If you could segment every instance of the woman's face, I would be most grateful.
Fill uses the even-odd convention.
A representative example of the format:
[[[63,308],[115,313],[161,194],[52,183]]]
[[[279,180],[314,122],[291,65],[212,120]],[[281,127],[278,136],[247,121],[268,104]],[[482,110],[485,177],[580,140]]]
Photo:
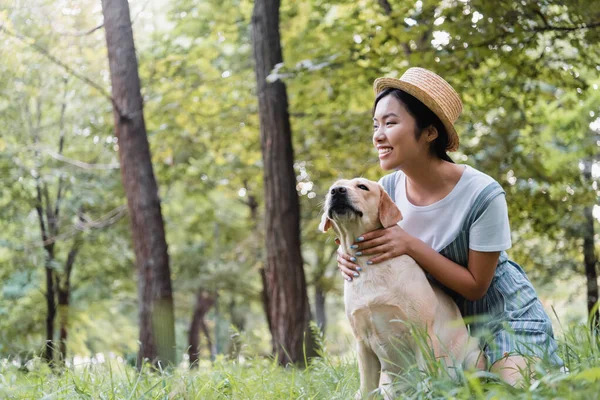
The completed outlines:
[[[383,170],[387,170],[400,169],[415,162],[428,155],[429,149],[429,144],[426,139],[427,135],[423,134],[418,141],[415,136],[416,126],[416,121],[414,117],[410,115],[403,104],[397,99],[390,94],[380,100],[377,104],[373,119],[373,143],[378,151],[380,165]]]

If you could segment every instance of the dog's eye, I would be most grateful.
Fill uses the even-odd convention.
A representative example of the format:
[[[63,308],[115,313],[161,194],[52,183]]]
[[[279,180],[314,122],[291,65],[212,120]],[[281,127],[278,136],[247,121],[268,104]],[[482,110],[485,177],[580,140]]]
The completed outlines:
[[[357,185],[357,187],[363,190],[369,191],[368,187],[362,184],[358,184],[360,185]]]

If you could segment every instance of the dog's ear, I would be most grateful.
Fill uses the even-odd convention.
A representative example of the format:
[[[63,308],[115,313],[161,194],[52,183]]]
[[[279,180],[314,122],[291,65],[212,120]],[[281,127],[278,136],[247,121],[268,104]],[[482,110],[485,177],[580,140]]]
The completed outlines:
[[[381,195],[379,205],[379,217],[380,221],[384,228],[390,227],[396,224],[403,219],[401,212],[392,200],[385,190],[381,189]]]
[[[321,221],[319,225],[319,230],[324,233],[332,227],[331,221],[327,216],[327,212],[324,212],[322,216]]]

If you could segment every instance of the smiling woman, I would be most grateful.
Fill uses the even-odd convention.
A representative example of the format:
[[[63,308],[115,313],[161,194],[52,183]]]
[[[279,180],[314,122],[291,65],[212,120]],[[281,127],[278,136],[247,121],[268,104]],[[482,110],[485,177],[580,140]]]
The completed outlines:
[[[425,270],[430,280],[445,289],[455,301],[470,324],[471,332],[479,337],[492,371],[497,372],[505,381],[515,384],[524,380],[521,371],[530,371],[530,362],[542,359],[560,367],[562,361],[556,354],[557,347],[553,334],[552,325],[523,269],[509,259],[506,252],[511,246],[510,228],[504,190],[493,178],[467,165],[456,165],[446,152],[457,150],[459,139],[454,124],[463,109],[459,96],[445,80],[430,71],[420,68],[410,68],[400,79],[380,78],[373,83],[376,96],[373,112],[374,129],[372,141],[378,152],[382,170],[396,170],[380,181],[403,215],[403,220],[397,225],[361,234],[350,248],[355,251],[352,255],[338,249],[338,264],[344,278],[350,282],[361,277],[353,260],[356,256],[372,256],[366,264],[373,265],[407,253]]]
[[[409,94],[398,89],[388,88],[379,93],[375,101],[375,106],[373,114],[374,127],[373,142],[378,151],[382,169],[387,170],[398,167],[398,160],[390,157],[396,143],[403,153],[412,154],[410,150],[415,150],[419,141],[424,140],[430,144],[426,150],[443,160],[453,162],[446,152],[449,141],[448,132],[438,117],[421,102]],[[422,139],[423,133],[428,134]],[[390,143],[385,143],[386,138]],[[426,131],[430,127],[435,128]]]

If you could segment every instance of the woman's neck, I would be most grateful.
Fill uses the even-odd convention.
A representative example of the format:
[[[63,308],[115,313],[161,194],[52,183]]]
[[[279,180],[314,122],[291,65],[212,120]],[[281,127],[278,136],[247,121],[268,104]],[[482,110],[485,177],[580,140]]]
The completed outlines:
[[[456,185],[460,179],[464,170],[464,167],[440,159],[434,158],[409,168],[403,168],[402,170],[406,176],[406,192],[408,200],[413,204],[419,206],[424,206],[435,203],[448,195]]]

